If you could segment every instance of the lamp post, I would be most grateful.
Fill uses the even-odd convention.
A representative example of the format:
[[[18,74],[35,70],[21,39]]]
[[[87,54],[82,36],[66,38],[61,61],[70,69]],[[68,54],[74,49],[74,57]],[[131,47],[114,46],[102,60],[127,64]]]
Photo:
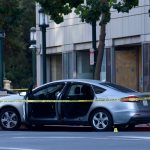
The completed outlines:
[[[3,84],[4,70],[4,66],[3,68],[4,64],[4,43],[5,33],[2,31],[0,31],[0,88],[3,88]]]
[[[30,32],[30,40],[31,46],[29,47],[32,51],[32,77],[33,83],[35,86],[36,80],[36,28],[35,27],[31,27]]]
[[[43,84],[46,83],[47,76],[46,69],[46,65],[47,67],[46,62],[46,28],[49,26],[48,21],[48,17],[45,13],[43,8],[42,7],[39,11],[39,26],[42,32],[42,49],[43,63]]]

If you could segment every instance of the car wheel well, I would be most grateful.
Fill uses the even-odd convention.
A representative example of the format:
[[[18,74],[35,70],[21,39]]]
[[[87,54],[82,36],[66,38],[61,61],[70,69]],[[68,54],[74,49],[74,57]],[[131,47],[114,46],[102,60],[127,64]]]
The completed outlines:
[[[15,107],[11,106],[5,106],[0,109],[0,114],[2,110],[6,109],[10,108],[8,109],[12,109],[15,110],[18,114],[20,118],[20,116],[19,112]]]
[[[90,122],[92,114],[96,111],[98,110],[102,110],[107,111],[110,115],[113,123],[114,123],[112,114],[110,112],[108,109],[102,107],[98,107],[98,108],[93,109],[90,113],[88,120]]]

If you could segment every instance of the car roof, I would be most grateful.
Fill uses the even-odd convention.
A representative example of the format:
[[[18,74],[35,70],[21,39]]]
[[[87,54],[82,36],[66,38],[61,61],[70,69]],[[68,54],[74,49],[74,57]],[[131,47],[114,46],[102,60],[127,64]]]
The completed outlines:
[[[114,84],[116,83],[112,83],[105,81],[96,80],[90,79],[65,79],[61,80],[58,80],[47,83],[35,88],[34,90],[41,88],[46,85],[48,85],[52,83],[65,82],[79,82],[79,83],[81,82],[87,84],[85,83],[90,84],[97,86],[98,86],[100,87],[109,90],[107,89],[115,91],[120,92],[126,93],[128,91],[129,92],[138,92],[131,89],[124,87],[121,88],[125,89],[123,91],[118,89],[119,88],[117,88],[113,86],[111,86],[111,84],[114,85],[113,84],[117,86],[118,86],[122,87],[119,85]],[[126,89],[126,92],[125,91]]]
[[[63,80],[59,80],[47,83],[46,84],[52,83],[63,82],[80,82],[92,84],[97,84],[97,85],[101,83],[104,83],[104,81],[97,80],[87,79],[65,79]]]
[[[46,85],[49,85],[51,83],[66,82],[80,82],[89,84],[98,85],[101,83],[104,83],[104,81],[97,80],[87,79],[64,79],[62,80],[58,80],[50,82],[47,83],[37,87],[33,90],[35,90],[40,87],[42,87]]]
[[[65,82],[63,81],[70,82],[68,81],[73,82],[80,82],[93,83],[98,83],[98,84],[102,82],[103,81],[98,80],[86,79],[65,79],[63,80],[58,80],[59,83],[61,81]],[[54,80],[54,82],[55,82],[55,81]],[[56,80],[56,82],[57,82],[57,81]]]

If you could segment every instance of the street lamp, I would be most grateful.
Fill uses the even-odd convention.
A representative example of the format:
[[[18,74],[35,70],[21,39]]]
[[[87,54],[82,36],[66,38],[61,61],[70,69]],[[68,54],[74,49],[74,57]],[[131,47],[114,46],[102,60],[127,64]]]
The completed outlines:
[[[0,88],[3,88],[3,84],[4,72],[4,41],[5,35],[4,31],[0,31]]]
[[[31,27],[30,32],[30,40],[31,46],[29,47],[32,51],[32,75],[33,77],[32,78],[34,86],[36,82],[36,28],[35,27]]]
[[[47,76],[46,69],[46,28],[49,27],[48,21],[48,17],[45,13],[43,8],[42,7],[39,11],[39,26],[42,32],[42,47],[43,61],[43,84],[46,83]]]

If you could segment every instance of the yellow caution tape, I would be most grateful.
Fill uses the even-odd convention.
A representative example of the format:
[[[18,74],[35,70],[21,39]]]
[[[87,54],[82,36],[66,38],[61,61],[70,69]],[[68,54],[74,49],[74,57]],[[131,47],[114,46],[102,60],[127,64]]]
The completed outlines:
[[[24,89],[9,89],[12,91],[27,91],[29,89],[26,88]]]
[[[35,103],[54,103],[58,102],[58,103],[62,102],[61,103],[80,102],[80,103],[83,102],[109,102],[122,101],[126,102],[127,101],[129,102],[138,101],[136,102],[146,100],[150,100],[150,97],[146,97],[144,98],[132,98],[118,99],[105,99],[91,100],[0,100],[0,102],[20,102]]]
[[[59,102],[64,103],[68,103],[72,102],[70,103],[75,102],[81,102],[79,103],[84,102],[93,102],[93,101],[97,102],[104,101],[102,102],[106,101],[106,102],[110,101],[108,102],[113,101],[115,100],[0,100],[0,102],[20,102],[35,103],[51,103],[49,102],[53,103],[57,103],[55,102],[61,103]]]

